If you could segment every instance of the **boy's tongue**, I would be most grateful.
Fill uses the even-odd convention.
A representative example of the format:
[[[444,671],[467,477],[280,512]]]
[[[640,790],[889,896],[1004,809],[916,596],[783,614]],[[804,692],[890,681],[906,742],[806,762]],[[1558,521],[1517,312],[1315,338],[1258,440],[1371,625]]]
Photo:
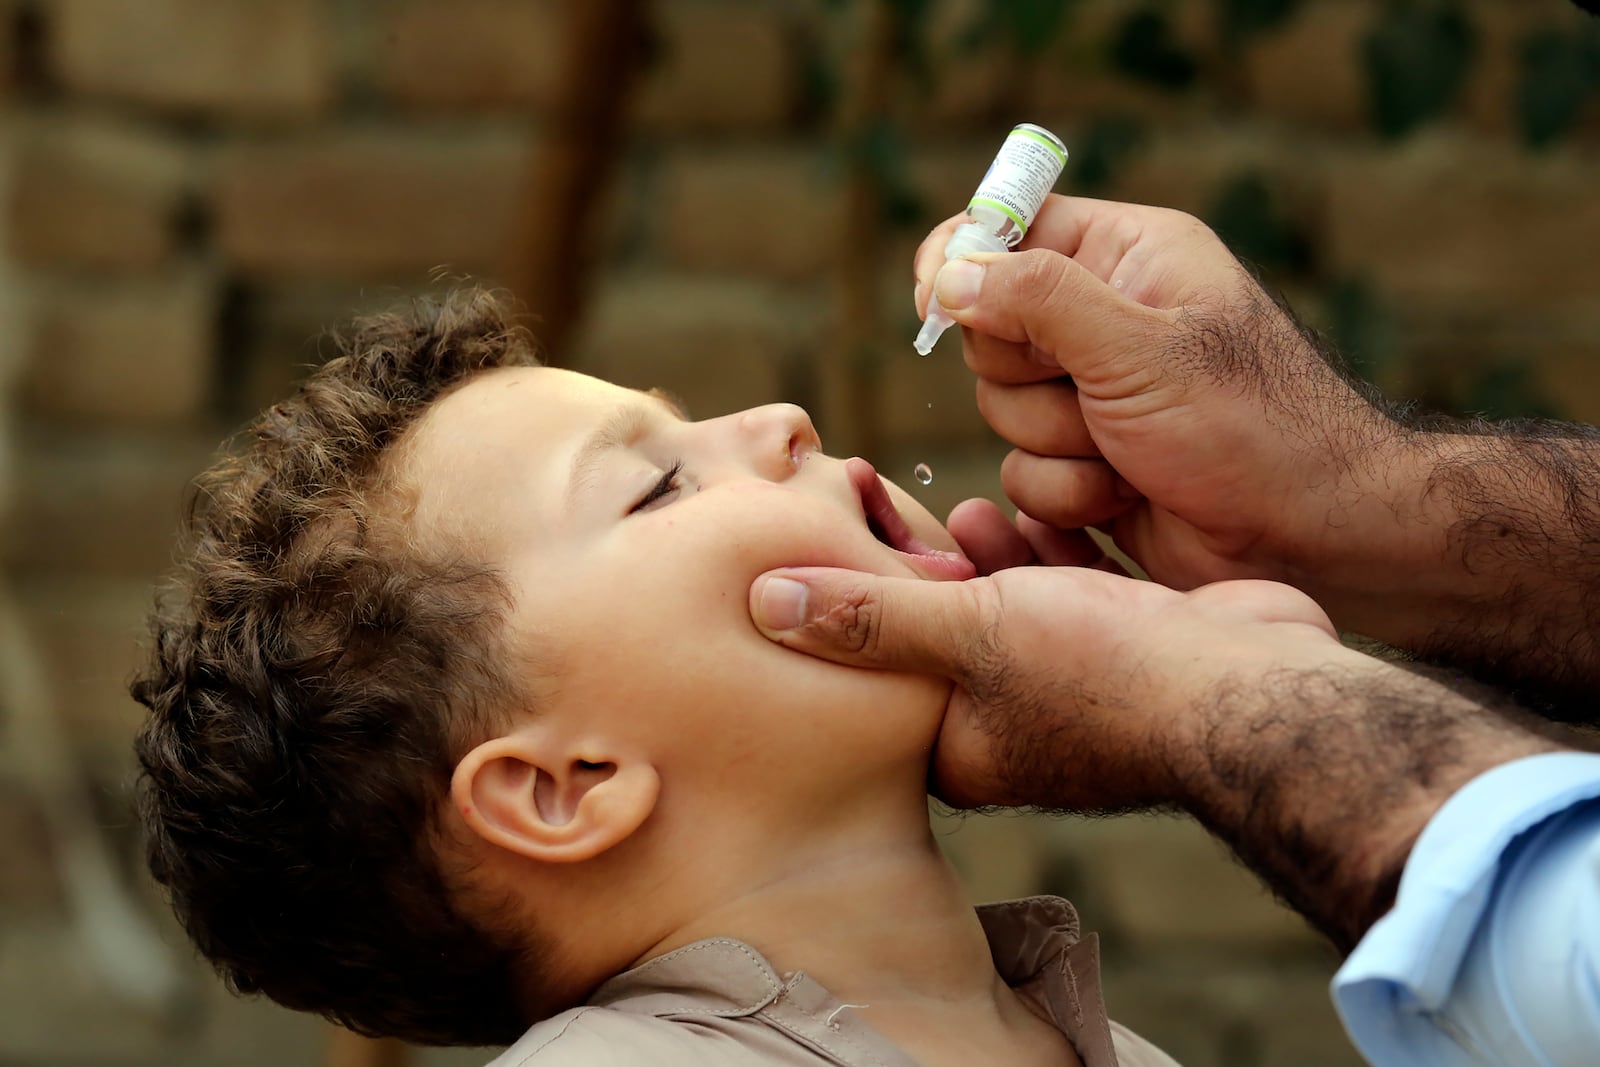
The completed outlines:
[[[881,539],[892,549],[907,557],[920,575],[935,580],[965,580],[976,576],[976,567],[960,553],[935,549],[918,538],[899,514],[873,466],[866,460],[856,457],[846,460],[846,472],[861,501],[865,517],[882,535]]]

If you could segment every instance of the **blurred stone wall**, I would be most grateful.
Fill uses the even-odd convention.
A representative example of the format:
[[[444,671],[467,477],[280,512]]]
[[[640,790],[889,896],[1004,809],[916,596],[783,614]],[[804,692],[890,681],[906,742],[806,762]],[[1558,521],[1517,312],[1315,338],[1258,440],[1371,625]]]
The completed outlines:
[[[878,232],[841,233],[844,148],[833,131],[850,5],[814,0],[657,0],[647,68],[601,232],[568,234],[572,249],[599,248],[603,268],[570,362],[629,384],[668,386],[702,414],[786,398],[813,406],[825,440],[841,430],[815,366],[836,327],[833,268],[847,247],[877,258],[882,280],[877,342],[854,354],[878,381],[879,469],[905,483],[919,460],[936,472],[921,496],[937,514],[968,495],[997,496],[1000,447],[976,415],[953,339],[924,361],[911,354],[910,254],[930,224],[961,207],[1007,127],[1023,119],[1054,128],[1075,151],[1063,189],[1174,206],[1206,216],[1389,389],[1451,407],[1600,419],[1599,113],[1591,98],[1535,149],[1525,113],[1537,41],[1566,40],[1584,24],[1561,0],[1467,0],[1446,6],[1470,26],[1469,64],[1459,90],[1403,130],[1386,127],[1375,97],[1374,34],[1406,32],[1384,0],[1303,0],[1244,36],[1228,31],[1213,0],[1065,2],[1071,16],[1033,36],[1020,16],[1040,4],[930,3],[914,43],[873,146],[891,206]],[[137,847],[125,808],[137,707],[123,694],[152,580],[165,566],[182,487],[232,426],[281,393],[318,354],[318,331],[348,314],[430,286],[430,272],[500,278],[560,54],[558,5],[542,0],[0,0],[5,337],[18,419],[14,502],[0,545],[108,828],[135,872]],[[939,821],[941,834],[981,897],[1065,891],[1104,938],[1112,1012],[1194,1067],[1355,1064],[1324,995],[1334,958],[1189,824],[1170,820],[971,819]],[[0,1061],[22,1065],[313,1063],[321,1030],[268,1005],[232,1003],[212,984],[165,1016],[116,1003],[74,954],[42,817],[25,793],[0,778]],[[470,1063],[478,1058],[429,1053],[420,1063]]]

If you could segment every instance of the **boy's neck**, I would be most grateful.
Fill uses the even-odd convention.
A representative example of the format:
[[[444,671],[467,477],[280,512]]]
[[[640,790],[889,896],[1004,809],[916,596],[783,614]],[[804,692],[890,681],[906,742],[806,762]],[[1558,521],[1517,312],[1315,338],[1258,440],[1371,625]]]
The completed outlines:
[[[864,834],[844,842],[832,834],[818,848],[790,847],[766,879],[751,882],[657,942],[635,964],[703,939],[728,936],[751,944],[781,973],[803,971],[845,1004],[858,1005],[859,1017],[925,1063],[981,1061],[1020,1063],[1077,1063],[1065,1039],[1042,1019],[997,975],[987,938],[965,891],[922,820],[919,828]]]

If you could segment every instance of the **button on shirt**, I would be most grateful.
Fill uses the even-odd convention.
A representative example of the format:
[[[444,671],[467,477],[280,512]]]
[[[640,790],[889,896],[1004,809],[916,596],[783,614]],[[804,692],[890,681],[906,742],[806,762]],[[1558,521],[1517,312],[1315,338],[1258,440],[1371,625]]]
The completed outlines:
[[[647,1064],[653,1067],[711,1067],[764,1065],[867,1067],[916,1067],[910,1056],[870,1026],[870,1007],[845,1004],[800,971],[782,975],[751,946],[733,939],[712,939],[691,944],[617,976],[600,987],[587,1004],[535,1025],[489,1067],[563,1067]],[[1178,1067],[1162,1051],[1106,1018],[1100,989],[1097,939],[1080,936],[1076,911],[1060,898],[1036,897],[978,908],[998,972],[1015,991],[1030,1000],[1073,1044],[1086,1067]]]
[[[1473,780],[1446,803],[1425,828],[1407,861],[1393,910],[1371,928],[1334,979],[1334,996],[1348,1031],[1365,1056],[1379,1067],[1473,1067],[1510,1064],[1540,1067],[1593,1067],[1600,1062],[1600,756],[1570,752],[1534,756],[1498,767]]]

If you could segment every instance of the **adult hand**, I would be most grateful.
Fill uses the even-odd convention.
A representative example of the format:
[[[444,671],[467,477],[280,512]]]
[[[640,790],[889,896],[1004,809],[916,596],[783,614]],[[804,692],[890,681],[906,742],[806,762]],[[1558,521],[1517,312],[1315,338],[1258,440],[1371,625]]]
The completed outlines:
[[[1183,589],[1227,578],[1266,578],[1289,582],[1314,597],[1341,628],[1366,634],[1518,689],[1555,716],[1594,719],[1593,691],[1600,678],[1600,495],[1600,435],[1594,427],[1543,423],[1490,426],[1433,419],[1422,428],[1393,419],[1329,364],[1308,333],[1271,301],[1210,230],[1193,218],[1164,209],[1052,196],[1018,252],[942,263],[942,247],[955,218],[931,234],[917,255],[919,311],[937,279],[939,301],[963,329],[964,357],[978,376],[977,403],[994,428],[1018,447],[1002,465],[1002,486],[1025,514],[1058,530],[1098,524],[1155,579]]]
[[[978,376],[977,405],[995,429],[1018,447],[1002,466],[1002,487],[1024,513],[1054,528],[1103,525],[1121,547],[1156,579],[1183,589],[1224,578],[1265,577],[1297,581],[1321,594],[1314,576],[1336,568],[1354,530],[1369,520],[1392,537],[1393,507],[1367,494],[1366,474],[1392,471],[1396,427],[1327,363],[1306,335],[1272,302],[1215,235],[1199,221],[1173,210],[1051,196],[1019,252],[944,263],[942,248],[960,216],[935,229],[916,254],[918,313],[937,283],[940,302],[962,325],[965,360]]]
[[[931,788],[957,807],[996,804],[1098,810],[1165,804],[1176,801],[1187,753],[1198,752],[1209,716],[1196,712],[1219,681],[1236,674],[1257,674],[1291,662],[1319,662],[1346,657],[1325,615],[1307,597],[1284,585],[1248,581],[1218,584],[1187,593],[1093,569],[1017,567],[961,583],[931,583],[812,568],[780,572],[758,580],[751,593],[751,614],[766,635],[788,647],[846,663],[942,675],[955,684],[933,759]],[[781,579],[807,585],[809,612],[802,618],[775,615],[785,601],[769,583]],[[1020,537],[1008,548],[994,550],[1018,559],[1030,553]]]
[[[846,664],[939,674],[954,683],[930,773],[935,794],[960,807],[1003,803],[1081,812],[1175,805],[1195,815],[1298,910],[1347,950],[1386,909],[1414,838],[1443,802],[1470,779],[1499,763],[1560,747],[1490,710],[1483,697],[1345,649],[1317,605],[1288,586],[1258,581],[1223,582],[1185,593],[1090,569],[1017,567],[965,582],[936,583],[817,568],[785,569],[757,577],[750,594],[750,614],[765,635],[788,647]]]

